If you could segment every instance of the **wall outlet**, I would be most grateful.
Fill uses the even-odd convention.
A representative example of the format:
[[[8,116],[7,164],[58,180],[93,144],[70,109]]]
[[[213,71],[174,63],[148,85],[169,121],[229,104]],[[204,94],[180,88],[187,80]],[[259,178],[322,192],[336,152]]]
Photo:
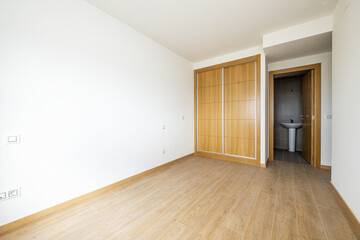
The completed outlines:
[[[166,129],[166,125],[162,125],[162,130],[165,130]]]
[[[7,199],[9,199],[21,196],[21,189],[19,186],[18,188],[12,189],[7,191]]]
[[[166,150],[164,148],[162,151],[162,154],[165,154],[166,152]]]
[[[0,195],[0,201],[6,200],[6,195],[7,197],[6,192],[1,192]]]
[[[18,189],[14,189],[9,191],[8,192],[9,199],[10,198],[18,196],[19,192]]]
[[[0,192],[0,201],[8,200],[13,198],[20,197],[21,195],[21,187],[17,187],[19,188],[15,188],[4,192]]]
[[[183,120],[185,119],[185,116],[182,116],[180,117],[182,121]]]

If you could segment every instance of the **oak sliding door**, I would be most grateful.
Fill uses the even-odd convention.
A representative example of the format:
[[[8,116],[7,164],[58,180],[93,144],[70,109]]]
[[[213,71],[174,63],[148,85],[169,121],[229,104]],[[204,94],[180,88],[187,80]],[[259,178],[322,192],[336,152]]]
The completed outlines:
[[[255,62],[251,62],[225,68],[224,81],[224,87],[225,91],[224,98],[225,106],[224,111],[225,115],[224,120],[225,132],[224,136],[225,140],[224,145],[225,149],[224,153],[227,154],[240,156],[250,158],[255,158],[256,144],[255,140],[256,130],[256,102],[255,95],[256,97],[255,78],[256,77],[255,70]]]
[[[222,69],[218,69],[201,73],[198,74],[198,143],[198,149],[200,150],[217,153],[222,153]]]
[[[245,59],[243,59],[207,68],[201,69],[195,71],[196,95],[195,103],[196,111],[196,148],[195,150],[198,155],[208,156],[226,160],[249,163],[255,165],[259,165],[259,153],[260,141],[259,137],[260,127],[260,113],[259,109],[260,103],[259,68],[260,60],[259,55]]]

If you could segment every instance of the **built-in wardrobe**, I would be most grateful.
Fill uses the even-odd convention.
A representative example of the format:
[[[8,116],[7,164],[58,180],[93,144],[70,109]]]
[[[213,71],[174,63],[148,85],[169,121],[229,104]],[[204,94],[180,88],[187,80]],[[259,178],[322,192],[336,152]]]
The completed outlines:
[[[239,162],[255,165],[259,165],[260,159],[260,55],[242,59],[196,70],[195,71],[195,153],[198,155]]]

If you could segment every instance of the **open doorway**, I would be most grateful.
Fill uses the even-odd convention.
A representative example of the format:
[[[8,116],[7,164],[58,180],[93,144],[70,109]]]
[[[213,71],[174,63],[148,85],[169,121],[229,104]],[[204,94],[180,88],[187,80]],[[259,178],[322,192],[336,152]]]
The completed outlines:
[[[274,155],[279,160],[285,157],[286,159],[296,161],[299,155],[301,160],[304,160],[315,167],[320,168],[321,118],[321,64],[311,65],[274,71],[270,72],[269,83],[269,156],[269,160],[274,160]]]

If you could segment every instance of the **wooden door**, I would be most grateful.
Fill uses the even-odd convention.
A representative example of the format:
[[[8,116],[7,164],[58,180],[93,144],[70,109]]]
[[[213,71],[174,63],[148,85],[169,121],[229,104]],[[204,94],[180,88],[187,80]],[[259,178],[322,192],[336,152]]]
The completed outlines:
[[[222,69],[217,69],[204,72],[198,73],[197,80],[198,112],[198,150],[203,151],[218,153],[222,153]]]
[[[314,80],[313,78],[314,74],[314,70],[311,70],[303,77],[302,82],[302,113],[303,117],[302,122],[302,146],[303,144],[302,156],[305,160],[311,164],[312,164],[312,106],[313,100],[312,85],[314,84]]]
[[[251,62],[230,67],[224,68],[224,148],[224,153],[227,154],[250,158],[255,158],[256,146],[256,85],[256,62]]]

